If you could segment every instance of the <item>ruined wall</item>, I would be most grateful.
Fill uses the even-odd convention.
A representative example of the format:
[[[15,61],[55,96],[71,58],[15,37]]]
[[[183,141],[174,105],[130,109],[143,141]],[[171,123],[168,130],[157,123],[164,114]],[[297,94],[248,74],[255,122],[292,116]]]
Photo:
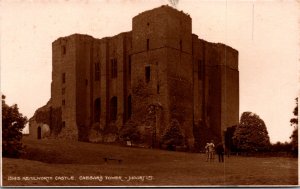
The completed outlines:
[[[193,51],[194,73],[194,134],[197,146],[201,149],[204,144],[212,139],[216,141],[221,141],[226,128],[238,123],[239,101],[239,85],[238,62],[238,52],[235,50],[225,45],[212,43],[199,39],[197,35],[193,35]]]
[[[76,47],[76,57],[75,62],[76,68],[75,73],[76,71],[76,120],[78,131],[78,140],[83,141],[88,141],[88,137],[91,123],[91,118],[92,90],[91,73],[91,65],[93,62],[93,51],[92,47],[94,38],[87,36],[82,35],[78,37],[77,35],[75,49]]]
[[[191,147],[193,146],[193,135],[191,126],[193,121],[193,98],[188,98],[193,96],[193,81],[192,77],[193,73],[192,56],[191,58],[192,48],[191,23],[191,18],[185,14],[167,6],[163,6],[159,8],[144,12],[133,18],[132,41],[133,39],[132,60],[135,75],[132,77],[132,86],[133,90],[139,85],[145,87],[145,93],[148,94],[140,98],[137,92],[133,91],[133,104],[134,112],[141,112],[143,108],[152,103],[159,103],[162,107],[163,119],[154,127],[158,127],[155,138],[161,141],[161,138],[165,133],[170,124],[172,119],[176,119],[179,123],[184,136],[185,136],[186,144]],[[146,69],[150,69],[150,80],[146,81],[147,73]]]
[[[207,109],[208,103],[205,95],[208,90],[205,90],[207,86],[206,79],[207,78],[205,73],[207,72],[205,65],[205,41],[199,39],[197,35],[193,34],[192,37],[192,48],[193,58],[192,60],[193,66],[193,119],[194,117],[193,124],[193,133],[195,140],[195,148],[200,149],[204,146],[208,140],[211,140],[212,136],[209,126],[209,124],[205,124],[208,122]]]
[[[238,59],[238,51],[232,48],[225,45],[219,45],[219,51],[221,55],[221,74],[222,98],[221,102],[222,106],[221,115],[221,131],[224,133],[227,128],[239,124],[239,82]]]
[[[145,12],[133,18],[132,31],[132,52],[131,59],[132,63],[131,68],[132,101],[133,119],[137,119],[142,128],[142,132],[146,135],[148,134],[148,142],[158,147],[166,127],[168,127],[169,121],[169,116],[167,76],[167,51],[165,47],[167,42],[166,32],[167,28],[164,24],[167,20],[166,13],[163,9],[159,9],[156,11],[151,12],[149,11]],[[161,119],[153,118],[154,120],[148,122],[144,115],[151,114],[148,110],[148,107],[152,104],[160,104],[162,108],[162,114]],[[146,69],[150,70],[148,81],[146,77]],[[153,141],[151,141],[153,137]]]
[[[53,108],[51,105],[51,100],[49,100],[47,104],[44,106],[35,111],[35,113],[33,117],[29,119],[29,136],[34,139],[38,139],[50,137],[50,136],[55,137],[61,132],[62,127],[61,122],[62,124],[61,113],[61,108]],[[40,137],[37,136],[40,131]]]
[[[239,76],[237,64],[238,60],[238,55],[237,51],[223,44],[219,44],[207,43],[209,48],[206,51],[206,55],[209,59],[207,65],[209,69],[208,78],[208,91],[208,100],[210,104],[209,111],[209,117],[216,116],[218,119],[210,119],[210,123],[213,129],[214,134],[218,137],[218,140],[222,140],[223,134],[227,127],[238,124],[239,100],[239,85],[238,80]]]
[[[63,138],[72,139],[77,140],[78,136],[77,132],[76,115],[76,57],[76,41],[77,33],[68,37],[59,38],[52,43],[52,72],[51,95],[51,105],[53,110],[61,110],[61,122],[51,123],[50,129],[59,131],[58,134]]]
[[[99,56],[100,70],[100,81],[95,81],[94,94],[94,100],[95,98],[100,97],[101,106],[100,107],[100,122],[98,123],[94,123],[90,135],[90,140],[93,141],[103,141],[103,137],[101,133],[106,128],[109,121],[109,96],[110,94],[108,88],[109,90],[109,61],[110,63],[109,56],[109,51],[108,40],[110,39],[98,39],[97,42],[99,49],[97,49],[96,55]]]
[[[123,84],[124,76],[124,66],[126,57],[124,53],[125,49],[124,48],[124,40],[125,35],[121,34],[119,34],[109,40],[109,69],[107,73],[108,73],[109,77],[109,84],[108,84],[110,88],[109,95],[109,100],[110,102],[113,97],[117,97],[117,113],[116,120],[109,120],[109,124],[108,127],[113,127],[120,128],[123,124],[124,102],[124,82]],[[114,79],[112,76],[112,60],[114,59],[116,60],[117,70],[117,75]]]
[[[192,29],[191,18],[187,15],[183,13],[171,8],[167,8],[168,18],[166,26],[167,26],[167,40],[168,52],[167,56],[168,76],[168,83],[169,103],[171,114],[171,118],[170,123],[174,119],[178,121],[180,126],[183,131],[183,135],[186,141],[186,145],[190,148],[194,148],[194,138],[192,130],[193,120],[193,73],[192,50]]]
[[[221,57],[216,47],[213,43],[206,43],[205,46],[205,56],[206,60],[205,61],[206,79],[205,84],[206,82],[206,86],[205,90],[207,91],[206,96],[207,105],[206,108],[207,110],[208,126],[212,131],[219,141],[221,138],[221,131],[220,133],[221,125],[221,83],[222,85],[221,80],[220,59]]]
[[[192,132],[193,118],[193,67],[191,58],[190,54],[179,52],[179,53],[172,49],[167,51],[169,51],[168,58],[168,91],[170,112],[171,120],[174,119],[178,121],[181,128],[184,132],[184,136],[187,144],[190,148],[193,148],[194,142],[194,137]]]
[[[29,120],[29,137],[33,139],[40,139],[48,137],[50,134],[50,130],[49,126],[51,123],[51,119],[49,105],[49,101],[46,105],[36,110],[34,116],[30,119]],[[38,137],[39,134],[40,136]],[[48,130],[47,128],[48,126]],[[40,134],[39,133],[40,131]]]
[[[237,51],[225,45],[221,44],[210,43],[205,41],[201,40],[205,46],[202,46],[204,65],[205,63],[204,72],[204,79],[203,84],[204,92],[203,97],[204,113],[203,117],[205,125],[209,128],[211,134],[211,138],[218,141],[222,141],[223,134],[227,127],[229,127],[238,123],[239,101],[239,94],[238,90],[239,88],[238,59],[238,55]]]
[[[93,60],[90,68],[91,86],[93,97],[90,105],[91,109],[91,124],[92,126],[89,130],[89,140],[94,141],[108,141],[113,142],[118,140],[119,131],[129,118],[127,114],[128,110],[128,97],[131,93],[130,88],[130,81],[128,78],[128,69],[129,55],[131,48],[131,32],[122,33],[113,37],[95,40],[93,44]],[[115,97],[117,100],[117,104],[116,111],[117,113],[115,121],[111,117],[111,108],[112,104],[111,100]],[[95,120],[95,101],[99,98],[100,100],[100,120]],[[100,69],[100,79],[95,79],[96,63],[99,63]],[[113,64],[114,60],[116,65],[116,76],[113,78]]]
[[[58,137],[76,139],[84,141],[101,142],[111,142],[118,141],[121,133],[129,125],[134,125],[141,135],[141,141],[155,147],[162,147],[163,137],[171,126],[171,122],[178,123],[179,130],[184,137],[184,145],[191,149],[196,145],[201,146],[211,139],[221,140],[223,131],[228,127],[238,123],[239,109],[239,97],[238,52],[230,47],[220,44],[210,43],[200,39],[192,33],[192,21],[189,15],[167,6],[162,6],[135,16],[132,21],[132,31],[101,39],[96,39],[91,36],[76,34],[58,39],[52,43],[53,59],[52,66],[51,101],[47,113],[42,113],[35,115],[35,121],[41,115],[48,121],[52,134]],[[112,97],[117,98],[116,119],[112,120]],[[114,73],[114,64],[117,77],[112,77]],[[100,72],[97,77],[95,72]]]

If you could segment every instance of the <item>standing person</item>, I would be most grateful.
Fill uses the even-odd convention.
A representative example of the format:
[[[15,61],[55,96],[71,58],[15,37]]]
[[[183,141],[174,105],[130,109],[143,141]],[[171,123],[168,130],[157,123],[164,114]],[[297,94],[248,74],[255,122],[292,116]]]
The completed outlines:
[[[223,143],[219,143],[216,147],[216,151],[218,155],[219,161],[220,162],[224,162],[224,150]]]
[[[213,139],[211,142],[206,144],[205,148],[207,149],[208,153],[207,160],[212,161],[213,159],[215,144],[214,146]]]

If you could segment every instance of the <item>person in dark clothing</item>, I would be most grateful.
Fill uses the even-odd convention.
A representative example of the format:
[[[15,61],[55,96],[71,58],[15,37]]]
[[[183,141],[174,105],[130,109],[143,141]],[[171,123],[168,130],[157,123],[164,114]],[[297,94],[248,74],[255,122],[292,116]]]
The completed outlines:
[[[224,162],[224,150],[223,143],[219,143],[216,147],[216,151],[218,155],[219,161],[220,162]]]

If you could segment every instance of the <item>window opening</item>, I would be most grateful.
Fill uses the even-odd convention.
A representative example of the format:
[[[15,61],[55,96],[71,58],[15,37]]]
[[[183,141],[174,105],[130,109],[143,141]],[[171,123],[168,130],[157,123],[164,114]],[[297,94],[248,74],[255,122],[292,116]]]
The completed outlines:
[[[150,81],[150,66],[146,66],[145,69],[145,79],[147,83]]]
[[[66,73],[62,73],[62,83],[65,83],[66,81]]]

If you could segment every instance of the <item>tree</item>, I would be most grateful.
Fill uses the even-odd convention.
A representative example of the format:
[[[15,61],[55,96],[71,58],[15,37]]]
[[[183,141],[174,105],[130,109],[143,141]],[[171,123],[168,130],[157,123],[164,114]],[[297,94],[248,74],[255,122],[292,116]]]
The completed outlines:
[[[131,119],[130,119],[121,130],[120,133],[120,138],[124,141],[128,141],[128,140],[132,142],[136,143],[140,142],[141,138],[141,135],[138,129],[137,124],[136,122]]]
[[[172,121],[171,119],[171,124],[169,128],[163,137],[162,141],[163,143],[164,144],[168,146],[168,149],[174,150],[173,148],[176,146],[180,146],[184,144],[184,137],[180,129],[180,125],[178,121],[174,119]]]
[[[294,99],[296,100],[296,107],[294,109],[293,113],[295,117],[290,120],[291,126],[295,127],[294,128],[293,132],[290,138],[292,139],[291,141],[292,149],[293,153],[297,154],[298,152],[298,98]]]
[[[257,115],[251,112],[244,112],[241,117],[241,120],[234,133],[233,140],[235,145],[236,145],[239,150],[248,152],[259,151],[263,151],[269,148],[270,144],[270,140],[268,134],[267,129],[263,120]]]
[[[22,136],[22,132],[21,132],[27,122],[27,118],[25,117],[20,113],[19,114],[18,106],[15,104],[11,106],[8,106],[5,102],[5,97],[6,96],[2,95],[2,152],[4,157],[18,157],[21,155],[23,147],[21,142]]]

